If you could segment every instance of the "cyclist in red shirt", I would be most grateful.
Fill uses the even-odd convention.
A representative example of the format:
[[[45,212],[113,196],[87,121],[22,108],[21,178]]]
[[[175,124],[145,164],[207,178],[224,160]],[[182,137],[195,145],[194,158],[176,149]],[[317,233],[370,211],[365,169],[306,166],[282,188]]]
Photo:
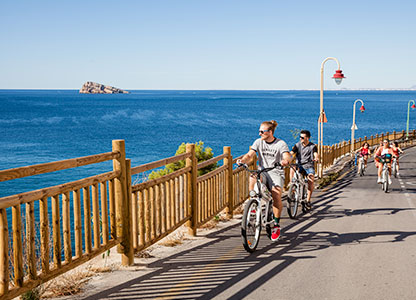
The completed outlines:
[[[370,153],[369,144],[368,142],[364,142],[361,148],[360,148],[355,152],[358,153],[359,157],[363,157],[364,159],[365,167],[367,167],[367,161]],[[357,172],[358,174],[361,167],[361,162],[359,159],[358,164],[358,170]]]

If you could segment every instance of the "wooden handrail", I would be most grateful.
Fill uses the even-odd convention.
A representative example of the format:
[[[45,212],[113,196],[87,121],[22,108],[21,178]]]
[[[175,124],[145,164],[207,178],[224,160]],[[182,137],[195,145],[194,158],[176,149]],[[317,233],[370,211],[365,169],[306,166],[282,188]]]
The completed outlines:
[[[36,190],[18,194],[4,197],[0,198],[0,209],[18,205],[41,199],[41,198],[48,197],[75,190],[97,183],[113,179],[120,175],[119,172],[113,171],[97,175],[79,180],[54,186]]]
[[[186,167],[180,169],[176,171],[158,178],[148,181],[132,186],[132,192],[136,192],[143,189],[162,183],[174,178],[178,177],[190,171],[192,167]]]
[[[168,158],[145,164],[135,167],[131,168],[131,174],[133,175],[144,172],[150,170],[172,163],[185,159],[191,156],[190,155],[189,153],[185,153],[179,155],[170,157]]]
[[[198,183],[214,176],[218,174],[227,169],[227,167],[228,166],[224,165],[210,172],[198,177],[197,180]]]
[[[36,175],[68,169],[111,160],[120,156],[120,153],[112,152],[108,152],[100,154],[65,160],[22,167],[4,170],[0,170],[0,182],[20,178]]]
[[[200,169],[215,163],[227,157],[225,156],[227,155],[223,154],[218,156],[202,162],[197,165],[197,169]]]

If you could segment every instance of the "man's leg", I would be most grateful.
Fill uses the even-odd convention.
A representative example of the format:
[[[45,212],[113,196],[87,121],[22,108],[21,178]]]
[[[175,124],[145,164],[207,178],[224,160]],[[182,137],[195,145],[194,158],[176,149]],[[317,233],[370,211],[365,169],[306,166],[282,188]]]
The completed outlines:
[[[310,205],[311,201],[311,197],[314,189],[314,174],[308,174],[308,188],[307,197],[307,201]]]
[[[275,218],[278,218],[280,222],[281,213],[282,213],[283,206],[281,198],[282,189],[280,187],[276,186],[275,185],[272,189],[273,207],[273,211]]]
[[[281,194],[282,190],[279,186],[274,186],[272,189],[273,205],[273,211],[275,219],[275,226],[271,228],[271,239],[272,241],[276,241],[279,239],[280,235],[280,227],[279,222],[280,224],[280,219],[283,207],[283,205],[281,199]]]

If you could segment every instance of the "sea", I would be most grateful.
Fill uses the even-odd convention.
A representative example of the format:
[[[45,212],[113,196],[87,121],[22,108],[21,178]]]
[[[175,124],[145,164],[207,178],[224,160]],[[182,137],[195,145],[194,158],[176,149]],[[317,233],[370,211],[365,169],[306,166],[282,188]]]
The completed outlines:
[[[133,90],[128,94],[79,94],[78,90],[0,90],[0,170],[110,152],[112,148],[112,140],[125,139],[126,155],[135,166],[173,156],[181,143],[203,142],[205,147],[211,147],[215,156],[222,154],[224,146],[230,146],[233,157],[245,154],[258,135],[258,130],[261,122],[274,119],[279,123],[275,135],[284,140],[290,148],[297,142],[299,129],[309,129],[312,134],[312,141],[317,141],[317,124],[320,102],[319,91],[289,90],[244,91],[240,90]],[[394,130],[401,131],[406,129],[408,101],[415,98],[416,91],[324,91],[324,107],[328,122],[324,124],[324,144],[330,145],[350,139],[353,113],[353,102],[358,99],[364,100],[365,112],[360,114],[360,103],[356,107],[356,138]],[[105,162],[99,164],[4,182],[0,182],[0,197],[19,193],[76,180],[112,170],[112,162]],[[416,128],[416,112],[411,111],[410,128]]]

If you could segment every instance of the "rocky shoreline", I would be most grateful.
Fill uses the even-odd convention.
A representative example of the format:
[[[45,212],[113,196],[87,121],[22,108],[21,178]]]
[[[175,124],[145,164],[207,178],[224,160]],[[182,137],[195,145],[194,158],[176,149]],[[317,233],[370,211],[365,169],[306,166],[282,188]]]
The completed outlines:
[[[110,86],[108,86],[101,84],[93,82],[87,81],[89,82],[84,83],[79,92],[79,93],[92,94],[115,94],[119,93],[128,94],[129,92],[121,89]]]

